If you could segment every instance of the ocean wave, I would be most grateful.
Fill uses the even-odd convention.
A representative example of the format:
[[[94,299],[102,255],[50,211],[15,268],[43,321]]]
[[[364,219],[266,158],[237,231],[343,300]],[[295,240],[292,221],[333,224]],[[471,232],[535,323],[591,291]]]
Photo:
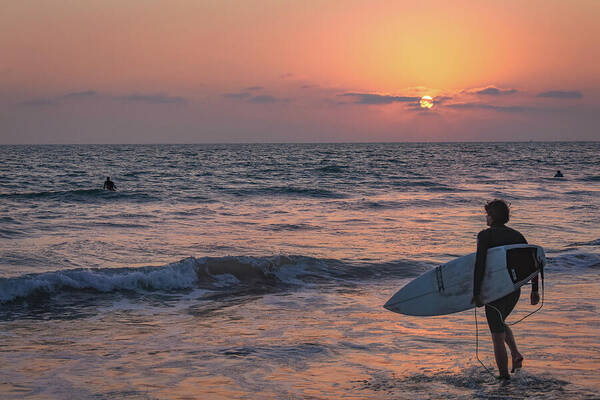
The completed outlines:
[[[596,195],[596,193],[595,191],[583,190],[575,190],[571,191],[565,192],[566,195],[574,195],[578,196],[585,195]]]
[[[415,187],[446,187],[443,184],[435,182],[428,180],[400,180],[393,183],[393,186],[402,187],[410,187],[414,186]]]
[[[567,207],[566,210],[597,210],[598,208],[597,206],[590,204],[582,204],[578,205],[575,205]]]
[[[328,165],[316,169],[316,171],[323,173],[341,173],[347,171],[348,167],[349,166],[333,165]]]
[[[348,197],[345,194],[325,189],[317,188],[308,188],[292,186],[271,186],[273,187],[268,187],[252,189],[241,189],[229,191],[233,194],[239,196],[255,196],[274,195],[295,197],[324,198],[338,199]]]
[[[600,246],[600,238],[598,239],[597,239],[585,242],[577,242],[569,244],[567,247],[571,247],[588,246]]]
[[[472,204],[477,207],[479,206],[479,200],[457,195],[449,194],[441,198],[436,199],[429,198],[423,199],[415,198],[403,200],[393,200],[373,199],[375,200],[362,199],[354,201],[342,201],[337,203],[337,206],[343,209],[359,210],[370,209],[398,209],[408,207],[417,207],[432,208],[440,205],[457,204],[463,205],[466,204]]]
[[[116,191],[109,191],[101,189],[76,189],[78,190],[56,191],[48,191],[24,193],[18,193],[0,194],[0,197],[8,200],[51,200],[75,202],[105,201],[116,200],[125,200],[137,202],[147,202],[156,200],[156,198],[145,193]]]
[[[351,265],[338,260],[319,259],[302,256],[279,256],[265,257],[230,256],[222,257],[187,258],[177,262],[158,267],[83,269],[62,270],[36,274],[31,274],[10,278],[0,278],[0,304],[74,291],[94,291],[103,293],[125,291],[141,292],[156,291],[178,291],[197,288],[224,291],[235,291],[241,288],[258,290],[273,289],[322,283],[337,283],[377,278],[384,276],[393,276],[398,278],[415,276],[432,266],[427,264],[406,261],[373,265]]]
[[[586,270],[593,270],[600,269],[600,255],[591,253],[576,251],[568,251],[555,256],[547,256],[547,260],[548,264],[546,269],[552,271],[559,271]]]
[[[287,224],[283,223],[281,224],[270,224],[265,226],[262,230],[271,231],[290,231],[311,230],[316,230],[320,228],[313,225],[301,223],[295,224]]]
[[[349,208],[358,210],[367,209],[393,209],[406,207],[408,204],[404,201],[382,200],[372,200],[370,201],[364,200],[359,202],[344,204]]]
[[[34,296],[49,295],[64,291],[75,290],[93,290],[99,292],[109,292],[123,290],[170,290],[190,288],[194,286],[197,280],[193,264],[186,260],[176,264],[163,267],[155,268],[150,267],[140,268],[110,269],[77,269],[56,271],[37,274],[31,274],[13,278],[0,278],[0,303],[10,302],[19,299],[24,299]]]
[[[24,236],[24,232],[17,230],[4,228],[0,228],[0,238],[5,239],[12,239],[18,237]]]
[[[412,180],[401,180],[393,182],[392,186],[397,188],[399,187],[404,189],[411,188],[433,192],[461,192],[465,190],[455,187],[450,186],[440,183],[429,180]]]
[[[303,256],[279,256],[266,257],[237,256],[196,258],[190,257],[167,265],[132,268],[72,269],[25,275],[9,278],[0,278],[0,304],[37,299],[75,292],[93,292],[97,293],[128,292],[143,294],[151,292],[175,292],[196,289],[215,291],[228,295],[234,295],[240,291],[262,293],[268,291],[319,285],[353,285],[372,280],[414,278],[438,264],[405,260],[383,263],[353,264],[334,259],[322,259]],[[552,272],[562,272],[577,269],[600,269],[600,255],[591,253],[571,252],[548,257],[547,271]]]
[[[600,175],[597,175],[593,176],[587,176],[580,179],[579,179],[580,181],[589,182],[600,182]]]

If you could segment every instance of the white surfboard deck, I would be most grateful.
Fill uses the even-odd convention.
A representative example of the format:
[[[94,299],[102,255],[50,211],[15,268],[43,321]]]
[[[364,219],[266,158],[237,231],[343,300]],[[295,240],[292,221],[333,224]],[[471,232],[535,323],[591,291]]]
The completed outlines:
[[[471,302],[473,294],[474,266],[476,254],[472,253],[454,260],[430,270],[410,282],[390,298],[384,306],[388,310],[405,315],[424,316],[444,315],[459,312],[475,307]],[[527,244],[517,244],[495,247],[487,250],[486,267],[481,289],[481,299],[485,303],[498,299],[514,291],[529,281],[546,263],[543,247]],[[507,258],[510,260],[512,270],[507,269]],[[523,264],[523,267],[515,264]]]

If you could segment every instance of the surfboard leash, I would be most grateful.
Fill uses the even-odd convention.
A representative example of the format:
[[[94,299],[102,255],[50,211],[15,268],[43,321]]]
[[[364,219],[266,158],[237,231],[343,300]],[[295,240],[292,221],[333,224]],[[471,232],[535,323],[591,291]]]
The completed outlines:
[[[495,378],[495,376],[485,365],[480,359],[478,355],[478,349],[479,345],[478,336],[478,328],[477,311],[477,307],[475,307],[474,310],[475,319],[476,331],[476,357],[478,361],[483,367],[487,372]]]
[[[498,312],[500,319],[504,325],[511,326],[515,325],[532,315],[539,311],[543,307],[544,303],[544,278],[542,272],[541,276],[542,290],[541,303],[539,307],[535,310],[526,315],[517,321],[513,323],[507,324],[505,323],[501,313],[497,308],[491,305],[487,304]],[[488,373],[495,377],[495,375],[485,365],[480,359],[478,355],[478,328],[477,311],[477,307],[474,308],[476,331],[476,357],[478,361]]]
[[[540,306],[536,309],[515,322],[507,324],[502,317],[502,315],[500,311],[495,307],[489,304],[486,304],[497,311],[501,320],[503,324],[504,325],[508,326],[512,326],[517,324],[532,315],[539,311],[543,307],[544,303],[544,280],[543,278],[541,279],[542,285],[542,294],[541,299]]]

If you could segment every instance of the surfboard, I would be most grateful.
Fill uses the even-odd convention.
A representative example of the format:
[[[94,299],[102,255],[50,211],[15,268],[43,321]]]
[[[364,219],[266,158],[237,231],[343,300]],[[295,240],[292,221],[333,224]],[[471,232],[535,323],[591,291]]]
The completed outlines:
[[[389,310],[401,314],[419,316],[429,316],[450,314],[466,310],[476,306],[471,302],[473,289],[474,269],[476,253],[472,253],[458,258],[424,273],[410,282],[397,292],[385,303],[384,307]],[[481,299],[485,303],[498,299],[516,290],[541,271],[546,263],[545,254],[542,247],[528,244],[515,244],[495,247],[488,250],[486,261],[486,267],[481,289]]]

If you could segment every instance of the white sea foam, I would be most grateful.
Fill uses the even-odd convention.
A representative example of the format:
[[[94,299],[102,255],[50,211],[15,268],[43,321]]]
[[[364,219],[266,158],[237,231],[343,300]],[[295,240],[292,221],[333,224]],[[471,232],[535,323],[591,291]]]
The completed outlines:
[[[191,257],[160,267],[125,268],[111,269],[84,269],[64,270],[0,279],[0,302],[9,302],[19,298],[26,298],[33,295],[46,295],[69,290],[94,290],[100,292],[125,291],[168,291],[195,288],[200,284],[217,289],[221,289],[242,284],[298,284],[303,282],[296,277],[306,272],[310,264],[319,265],[322,275],[328,266],[319,260],[303,257],[290,258],[280,256],[259,258],[243,257],[195,258]]]
[[[197,263],[195,259],[189,258],[179,262],[160,267],[131,268],[119,269],[82,269],[58,271],[36,274],[31,274],[15,278],[8,278],[0,279],[0,302],[7,302],[20,298],[24,298],[36,294],[51,294],[63,290],[77,290],[90,289],[102,292],[108,292],[120,290],[173,290],[191,288],[197,285],[198,277],[196,270]]]

